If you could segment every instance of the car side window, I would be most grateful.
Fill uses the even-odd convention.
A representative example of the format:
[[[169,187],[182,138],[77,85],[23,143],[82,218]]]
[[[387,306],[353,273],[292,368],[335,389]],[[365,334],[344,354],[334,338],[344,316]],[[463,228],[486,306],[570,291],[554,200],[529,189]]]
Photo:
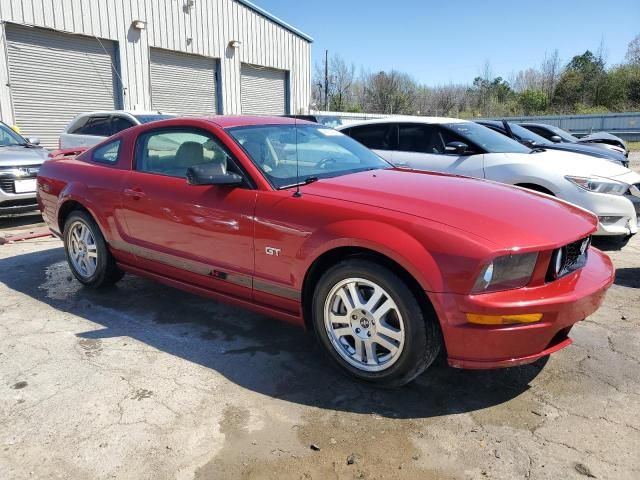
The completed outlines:
[[[539,127],[527,126],[526,128],[531,131],[547,139],[549,139],[552,135],[550,132],[545,129]]]
[[[392,150],[394,147],[394,124],[374,124],[355,127],[350,128],[349,134],[352,138],[370,149],[385,150]]]
[[[213,163],[220,166],[221,173],[232,171],[239,173],[226,149],[222,146],[216,138],[204,131],[189,129],[172,129],[147,132],[140,135],[137,142],[135,169],[139,171],[177,177],[185,178],[188,168],[198,165]]]
[[[119,150],[121,142],[120,140],[116,140],[100,147],[94,150],[92,157],[92,160],[95,162],[111,164],[115,164],[118,160]]]
[[[452,142],[458,142],[466,144],[469,148],[467,154],[473,154],[480,151],[477,146],[473,144],[467,139],[461,136],[449,129],[438,126],[438,136],[440,137],[442,144],[442,154],[446,154],[444,147],[448,144]]]
[[[421,124],[400,124],[398,128],[398,146],[397,150],[407,152],[411,152],[435,154],[440,154],[444,153],[444,144],[437,127],[433,125]]]
[[[88,119],[83,125],[76,129],[70,133],[83,135],[102,136],[106,137],[111,136],[111,124],[109,116],[96,116]]]
[[[133,127],[135,124],[128,119],[123,117],[117,116],[112,117],[112,135],[126,129]]]

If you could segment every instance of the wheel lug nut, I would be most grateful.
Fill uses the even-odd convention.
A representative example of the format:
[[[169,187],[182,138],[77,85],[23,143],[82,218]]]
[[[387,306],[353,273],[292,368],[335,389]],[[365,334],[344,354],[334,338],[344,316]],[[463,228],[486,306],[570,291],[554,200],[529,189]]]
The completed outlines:
[[[360,331],[360,328],[356,328],[356,333],[360,333],[361,329]]]
[[[352,315],[352,319],[355,320],[357,320],[358,316],[357,318],[357,315],[353,314],[355,315]]]
[[[372,336],[371,332],[367,332],[367,336],[370,337]]]

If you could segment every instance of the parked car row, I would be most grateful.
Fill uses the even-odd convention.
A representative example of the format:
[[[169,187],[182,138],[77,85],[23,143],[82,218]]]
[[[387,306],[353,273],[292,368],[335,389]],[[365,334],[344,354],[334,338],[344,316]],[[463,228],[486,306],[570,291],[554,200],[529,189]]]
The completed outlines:
[[[552,125],[537,123],[530,123],[529,122],[519,124],[523,127],[548,139],[556,143],[583,144],[589,144],[601,148],[605,148],[623,154],[628,157],[629,153],[629,149],[624,141],[618,137],[606,132],[595,132],[580,138],[579,138],[560,128]]]
[[[598,231],[594,234],[617,236],[625,239],[638,232],[638,219],[640,215],[640,175],[617,163],[571,148],[556,149],[531,144],[527,146],[512,139],[492,123],[482,121],[483,125],[468,121],[448,118],[395,117],[384,119],[371,120],[339,127],[338,129],[374,151],[396,166],[483,178],[521,187],[551,195],[586,209],[598,216]]]
[[[121,131],[79,154],[57,154],[39,171],[37,188],[41,212],[50,229],[63,239],[68,262],[74,276],[87,287],[99,288],[117,282],[126,271],[196,293],[243,306],[313,330],[326,354],[344,371],[362,380],[386,386],[398,386],[413,380],[441,354],[456,368],[499,368],[529,363],[569,345],[571,327],[599,308],[615,273],[608,257],[589,245],[593,234],[616,225],[547,193],[568,196],[571,188],[599,204],[599,194],[617,208],[631,182],[627,169],[603,159],[570,153],[532,150],[479,124],[450,119],[398,119],[371,122],[338,130],[297,119],[274,117],[217,117],[208,119],[178,118],[143,124]],[[559,190],[545,193],[531,191],[541,169],[552,179],[537,187]],[[473,176],[526,185],[529,189],[478,179]],[[565,163],[583,169],[579,175],[556,165]],[[462,173],[465,177],[423,170]],[[618,179],[593,177],[597,173]]]

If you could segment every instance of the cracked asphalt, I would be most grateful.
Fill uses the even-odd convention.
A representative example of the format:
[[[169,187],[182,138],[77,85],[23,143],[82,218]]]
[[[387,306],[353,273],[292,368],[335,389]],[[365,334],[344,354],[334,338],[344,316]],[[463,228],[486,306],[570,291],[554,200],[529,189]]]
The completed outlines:
[[[395,391],[378,390],[345,378],[331,367],[310,335],[279,322],[127,275],[116,287],[102,292],[85,291],[70,275],[59,240],[38,239],[0,246],[0,478],[131,479],[396,479],[640,479],[640,239],[637,235],[621,251],[616,243],[599,241],[596,245],[610,253],[618,272],[602,309],[572,330],[573,345],[533,365],[498,371],[459,371],[438,363],[411,385]],[[0,220],[0,235],[33,229],[38,216]],[[632,164],[640,171],[640,157]]]

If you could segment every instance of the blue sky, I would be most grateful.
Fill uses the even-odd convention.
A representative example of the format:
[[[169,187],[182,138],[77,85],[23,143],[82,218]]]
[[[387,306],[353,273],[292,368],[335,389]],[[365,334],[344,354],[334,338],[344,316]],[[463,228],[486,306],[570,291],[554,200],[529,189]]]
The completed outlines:
[[[489,59],[494,74],[509,78],[510,74],[541,63],[546,53],[558,48],[563,63],[587,49],[597,50],[603,40],[608,64],[622,63],[629,42],[640,32],[640,0],[539,0],[535,2],[495,0],[323,0],[319,1],[297,0],[252,0],[256,4],[313,37],[313,63],[322,60],[325,49],[339,54],[346,60],[371,71],[395,69],[409,73],[417,80],[428,85],[455,83],[470,83],[480,72],[485,60]]]

